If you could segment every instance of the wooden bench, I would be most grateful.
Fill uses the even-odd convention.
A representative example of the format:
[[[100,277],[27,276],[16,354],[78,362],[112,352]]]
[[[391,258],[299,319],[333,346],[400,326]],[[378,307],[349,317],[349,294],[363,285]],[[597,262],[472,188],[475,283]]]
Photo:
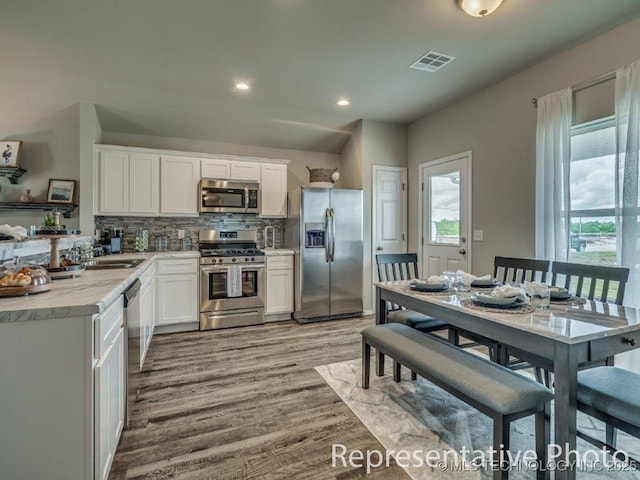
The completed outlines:
[[[619,429],[635,437],[640,439],[640,375],[630,371],[610,366],[604,366],[585,370],[578,373],[577,409],[604,422],[606,426],[605,442],[600,441],[581,431],[576,432],[580,437],[601,449],[605,446],[610,453],[616,452],[616,430]],[[640,463],[637,459],[629,458],[636,464]]]
[[[549,403],[553,397],[551,391],[542,385],[504,367],[467,352],[442,340],[419,332],[403,324],[383,324],[368,327],[362,331],[362,388],[369,389],[371,347],[376,348],[379,355],[387,355],[394,360],[394,381],[400,381],[401,365],[405,366],[493,419],[493,447],[503,456],[509,448],[510,422],[535,413],[536,449],[540,465],[546,465],[546,449],[549,442]],[[494,479],[508,479],[508,469],[495,468]],[[538,468],[537,479],[545,479],[545,471]]]

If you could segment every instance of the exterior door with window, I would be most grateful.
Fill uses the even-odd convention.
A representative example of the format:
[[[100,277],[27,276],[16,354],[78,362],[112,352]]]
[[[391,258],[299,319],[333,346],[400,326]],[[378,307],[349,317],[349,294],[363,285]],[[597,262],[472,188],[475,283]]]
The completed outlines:
[[[471,163],[471,151],[421,165],[421,202],[422,210],[421,247],[422,276],[439,275],[446,271],[470,270],[470,245],[469,237],[471,221],[470,211],[471,193],[470,177]]]

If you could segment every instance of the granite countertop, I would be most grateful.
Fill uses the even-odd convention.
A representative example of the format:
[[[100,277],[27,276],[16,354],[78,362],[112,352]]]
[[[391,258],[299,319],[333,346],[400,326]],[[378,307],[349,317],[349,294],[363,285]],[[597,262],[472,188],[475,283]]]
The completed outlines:
[[[288,249],[263,249],[262,251],[264,252],[266,256],[283,256],[294,255],[294,250]]]
[[[137,278],[158,258],[199,258],[199,251],[181,252],[158,252],[136,253],[109,256],[99,258],[114,259],[136,259],[143,258],[147,260],[133,269],[97,270],[86,270],[78,277],[71,279],[55,280],[52,291],[28,296],[0,298],[0,323],[14,322],[95,315],[101,312],[110,304]]]

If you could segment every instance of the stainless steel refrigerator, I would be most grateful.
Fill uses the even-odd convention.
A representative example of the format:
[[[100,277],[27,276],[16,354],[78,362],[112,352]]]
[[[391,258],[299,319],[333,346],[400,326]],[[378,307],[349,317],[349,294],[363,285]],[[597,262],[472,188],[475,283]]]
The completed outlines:
[[[295,251],[295,273],[294,318],[300,323],[341,318],[362,314],[363,226],[363,190],[302,187],[289,193],[286,245]]]

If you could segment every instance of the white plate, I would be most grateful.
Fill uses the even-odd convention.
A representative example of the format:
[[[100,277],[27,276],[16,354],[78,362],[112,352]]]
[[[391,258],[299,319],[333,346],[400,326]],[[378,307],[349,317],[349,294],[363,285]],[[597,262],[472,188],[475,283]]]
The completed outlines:
[[[475,294],[472,298],[484,304],[491,305],[510,305],[516,302],[520,298],[516,296],[512,297],[501,298],[490,295]]]

